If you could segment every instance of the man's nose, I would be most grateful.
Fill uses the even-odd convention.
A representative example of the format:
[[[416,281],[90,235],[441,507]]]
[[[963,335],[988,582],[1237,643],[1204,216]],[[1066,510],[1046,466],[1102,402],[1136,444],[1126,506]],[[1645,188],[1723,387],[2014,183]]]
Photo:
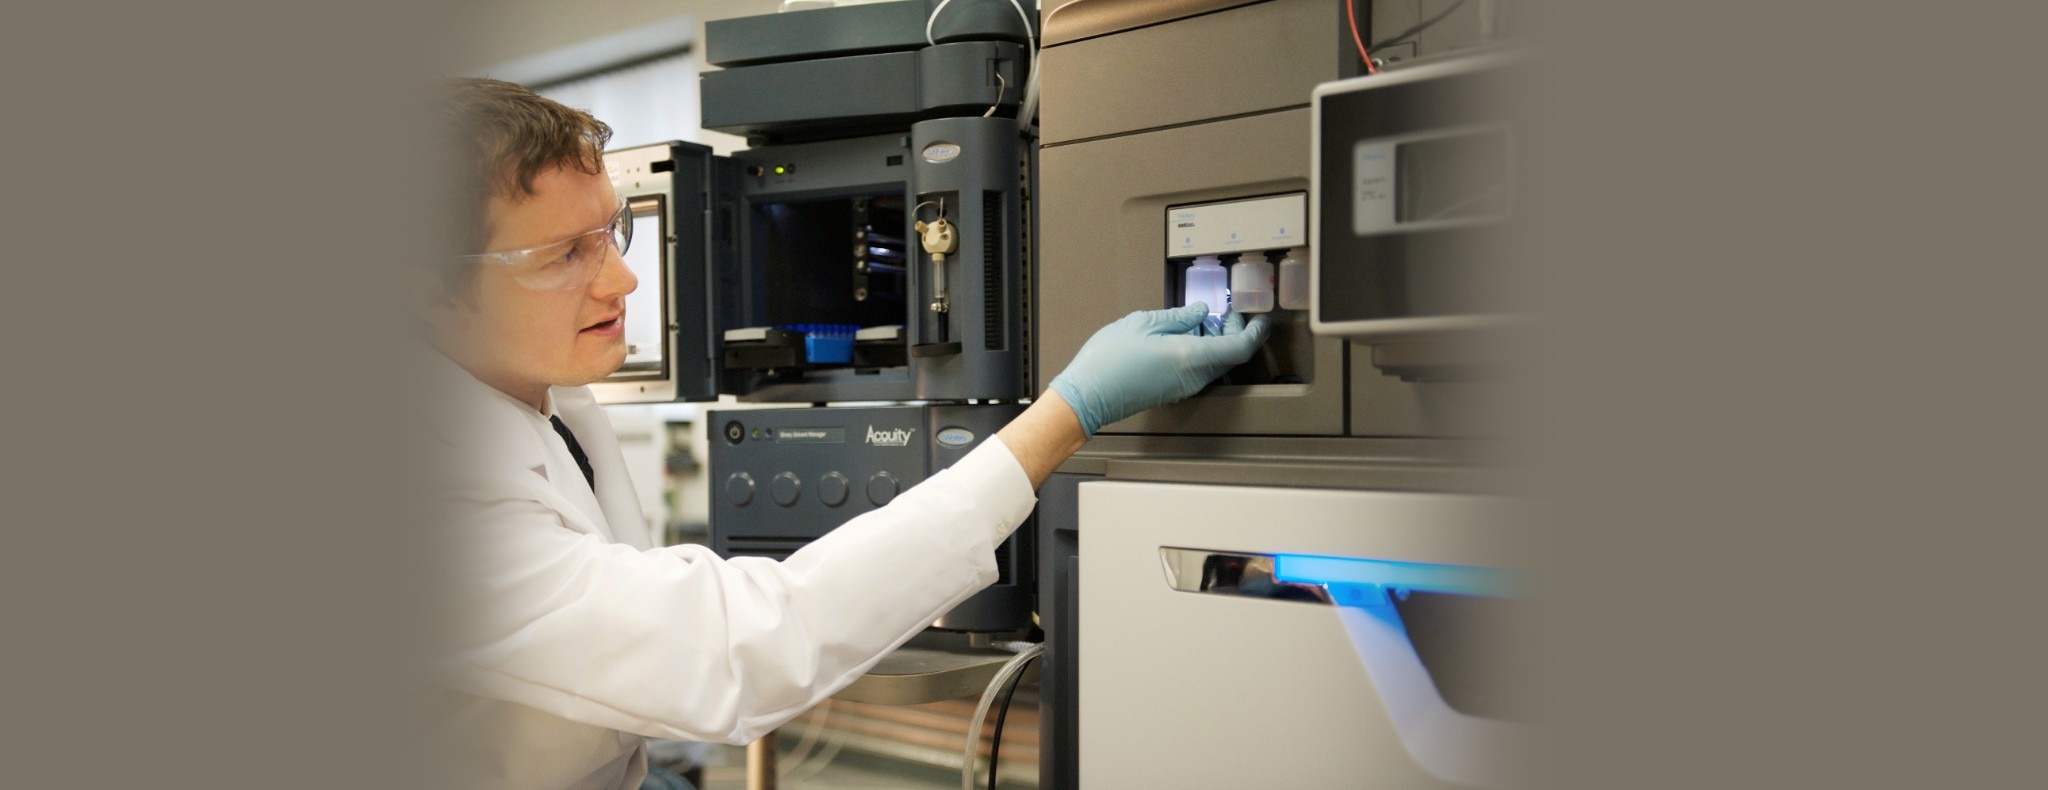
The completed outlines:
[[[638,278],[626,264],[620,251],[607,243],[605,247],[607,254],[598,274],[592,281],[591,294],[594,298],[605,300],[616,299],[637,290]]]

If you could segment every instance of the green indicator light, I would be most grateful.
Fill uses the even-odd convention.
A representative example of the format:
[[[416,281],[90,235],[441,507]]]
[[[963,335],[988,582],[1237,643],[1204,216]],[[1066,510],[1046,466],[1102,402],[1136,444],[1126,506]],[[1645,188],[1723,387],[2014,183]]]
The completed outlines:
[[[777,174],[783,174],[786,172],[785,167],[781,166],[776,166],[774,172]]]

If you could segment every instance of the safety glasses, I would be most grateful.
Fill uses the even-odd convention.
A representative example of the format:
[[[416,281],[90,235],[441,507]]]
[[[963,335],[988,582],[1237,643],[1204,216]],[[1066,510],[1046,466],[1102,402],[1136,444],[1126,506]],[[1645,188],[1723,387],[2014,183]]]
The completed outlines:
[[[619,209],[605,226],[556,242],[523,249],[459,256],[457,260],[490,263],[509,267],[516,282],[527,288],[543,291],[559,291],[580,288],[591,282],[609,254],[608,245],[622,255],[630,248],[634,226],[630,206],[623,199]]]

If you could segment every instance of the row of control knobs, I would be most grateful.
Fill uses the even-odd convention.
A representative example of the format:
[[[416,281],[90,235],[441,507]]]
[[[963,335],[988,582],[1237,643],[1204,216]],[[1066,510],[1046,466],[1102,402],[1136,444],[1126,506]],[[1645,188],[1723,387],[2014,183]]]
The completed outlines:
[[[838,507],[847,501],[851,487],[849,478],[836,470],[820,476],[814,488],[819,500],[828,507]],[[778,505],[786,507],[796,504],[803,494],[803,482],[795,473],[785,471],[775,474],[768,483],[770,498]],[[880,471],[871,475],[866,482],[866,496],[873,505],[879,507],[887,505],[900,491],[899,480],[890,472]],[[746,472],[736,472],[729,476],[725,485],[725,495],[733,506],[746,507],[754,501],[758,487],[754,478]]]

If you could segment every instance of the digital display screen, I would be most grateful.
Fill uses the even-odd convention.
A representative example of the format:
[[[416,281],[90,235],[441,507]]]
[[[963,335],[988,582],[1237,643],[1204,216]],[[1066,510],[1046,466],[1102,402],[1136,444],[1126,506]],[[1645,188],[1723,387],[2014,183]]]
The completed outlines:
[[[630,378],[665,375],[668,349],[663,295],[669,286],[666,280],[667,237],[663,202],[658,196],[632,200],[633,241],[623,257],[625,263],[639,281],[636,289],[625,297],[623,337],[627,347],[625,363],[612,378]]]
[[[1500,107],[1511,106],[1514,86],[1497,62],[1474,57],[1457,66],[1415,67],[1406,81],[1366,85],[1317,97],[1319,220],[1315,226],[1314,319],[1326,328],[1358,322],[1490,316],[1513,312],[1510,242],[1519,205],[1517,128],[1502,117]],[[1340,333],[1404,332],[1399,326],[1339,326]]]
[[[1426,222],[1483,219],[1507,215],[1509,208],[1508,172],[1508,134],[1503,128],[1403,142],[1395,146],[1396,178],[1395,221],[1402,224]]]

